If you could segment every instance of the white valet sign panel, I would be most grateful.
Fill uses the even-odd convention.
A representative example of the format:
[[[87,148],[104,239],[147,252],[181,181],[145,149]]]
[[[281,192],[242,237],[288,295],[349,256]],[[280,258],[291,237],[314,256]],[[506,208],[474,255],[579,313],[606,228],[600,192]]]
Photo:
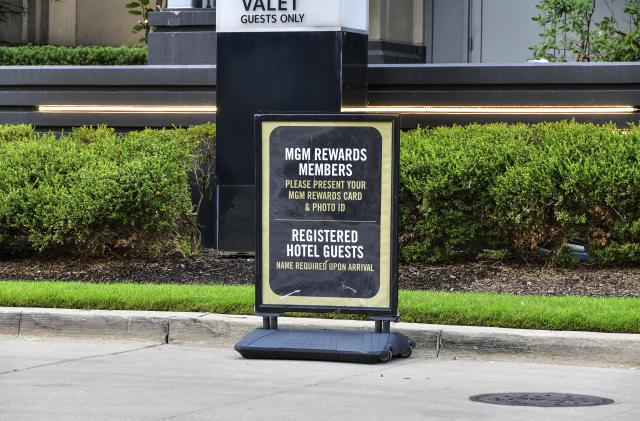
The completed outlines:
[[[369,9],[368,0],[218,0],[216,12],[217,26],[217,32],[290,32],[329,31],[347,31],[363,33],[368,33],[368,21]]]

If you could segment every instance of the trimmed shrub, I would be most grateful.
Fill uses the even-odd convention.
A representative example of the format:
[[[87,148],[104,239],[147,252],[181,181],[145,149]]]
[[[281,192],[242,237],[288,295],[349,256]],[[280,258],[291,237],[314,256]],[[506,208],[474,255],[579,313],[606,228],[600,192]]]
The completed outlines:
[[[620,130],[613,125],[578,124],[565,122],[530,125],[491,124],[419,129],[402,134],[400,158],[401,252],[405,261],[439,262],[462,259],[519,257],[528,260],[550,258],[559,263],[571,258],[565,247],[566,243],[584,244],[595,261],[605,263],[640,263],[640,126]],[[191,191],[204,193],[210,181],[215,144],[215,125],[169,130],[147,130],[120,135],[107,127],[81,128],[58,138],[51,134],[37,135],[31,126],[0,126],[0,253],[63,252],[94,255],[114,251],[120,254],[177,251],[189,254],[200,245],[195,217],[199,206],[192,203]],[[538,254],[539,247],[553,251],[549,257]]]
[[[19,141],[31,139],[36,136],[35,132],[32,126],[28,125],[0,125],[0,143],[4,142],[15,141]]]
[[[27,253],[32,251],[96,255],[114,251],[122,254],[133,253],[140,254],[171,251],[192,252],[195,246],[193,241],[195,222],[188,174],[200,159],[201,144],[213,144],[215,128],[210,125],[191,129],[147,130],[120,135],[107,127],[81,128],[59,138],[51,134],[37,135],[29,126],[0,127],[0,168],[0,251],[6,254]],[[6,135],[12,131],[18,134],[13,140]]]
[[[117,47],[106,47],[96,46],[74,47],[53,46],[49,45],[41,46],[28,45],[13,47],[0,47],[0,65],[6,66],[23,65],[143,65],[147,63],[147,48],[125,46]]]
[[[504,248],[504,243],[499,235],[487,236],[488,233],[497,233],[493,199],[488,193],[493,188],[498,176],[517,161],[522,159],[528,147],[526,126],[487,125],[473,125],[464,127],[424,129],[403,133],[400,163],[400,185],[403,256],[408,260],[444,261],[486,248]]]
[[[403,134],[401,153],[401,253],[405,260],[435,262],[459,258],[502,257],[513,254],[525,259],[539,258],[538,247],[550,249],[558,261],[566,257],[565,243],[576,243],[585,245],[594,259],[604,263],[640,263],[640,164],[640,128],[636,126],[621,131],[613,125],[566,123],[516,125],[496,124],[446,128],[420,129]]]

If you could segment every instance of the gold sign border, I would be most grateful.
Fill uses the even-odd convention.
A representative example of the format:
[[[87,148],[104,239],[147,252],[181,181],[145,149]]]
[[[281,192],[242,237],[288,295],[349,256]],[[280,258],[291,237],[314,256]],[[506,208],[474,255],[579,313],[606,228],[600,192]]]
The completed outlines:
[[[392,121],[386,122],[351,122],[276,121],[272,122],[262,122],[262,252],[262,305],[291,306],[316,306],[388,309],[392,307],[391,282],[391,257],[392,252],[391,235],[392,208],[393,204],[391,187],[393,180],[393,139],[394,125]],[[380,133],[382,141],[381,172],[381,209],[380,232],[380,287],[376,295],[370,298],[311,297],[299,296],[282,296],[275,293],[270,287],[269,278],[270,269],[269,258],[270,182],[270,138],[273,131],[280,127],[369,127],[374,128]]]

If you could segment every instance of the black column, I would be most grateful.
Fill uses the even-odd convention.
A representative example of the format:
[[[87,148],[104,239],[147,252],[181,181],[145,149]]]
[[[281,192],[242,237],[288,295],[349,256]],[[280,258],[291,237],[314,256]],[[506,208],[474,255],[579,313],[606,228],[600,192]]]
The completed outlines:
[[[343,105],[366,105],[367,34],[342,31],[311,31],[307,32],[276,32],[218,33],[217,104],[217,215],[217,248],[228,251],[253,251],[255,246],[255,190],[254,115],[260,113],[339,113]]]

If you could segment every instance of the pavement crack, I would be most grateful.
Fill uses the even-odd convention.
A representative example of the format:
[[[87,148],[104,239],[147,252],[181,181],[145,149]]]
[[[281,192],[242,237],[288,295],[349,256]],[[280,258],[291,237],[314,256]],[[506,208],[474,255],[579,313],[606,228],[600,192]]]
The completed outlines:
[[[99,354],[76,358],[57,361],[55,362],[37,365],[20,369],[13,369],[0,372],[0,375],[3,375],[20,372],[46,367],[58,365],[97,358],[114,356],[149,349],[166,345],[167,344],[156,344],[123,351],[114,352],[105,354]]]
[[[20,336],[21,328],[22,319],[23,315],[23,313],[22,310],[19,314],[18,327],[17,333],[17,337],[19,337]]]
[[[442,329],[438,331],[436,341],[436,358],[438,358],[442,347],[442,337],[443,331]]]

